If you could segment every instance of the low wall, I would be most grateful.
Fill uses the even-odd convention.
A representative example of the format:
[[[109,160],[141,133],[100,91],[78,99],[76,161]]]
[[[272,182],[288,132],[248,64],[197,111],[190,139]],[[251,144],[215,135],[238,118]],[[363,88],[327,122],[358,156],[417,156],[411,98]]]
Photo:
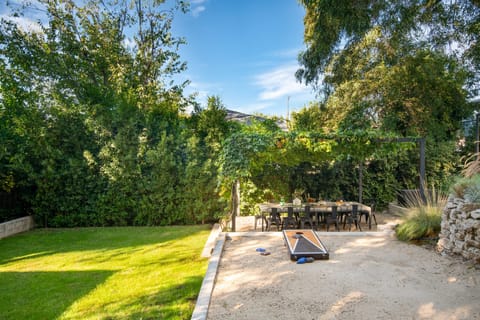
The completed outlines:
[[[474,262],[476,264],[480,264],[480,209],[476,209],[472,210],[471,204],[466,204],[465,200],[451,196],[450,195],[442,215],[441,230],[437,247],[439,251],[451,255],[460,255],[467,260]]]
[[[34,225],[33,218],[32,216],[26,216],[28,217],[24,217],[6,222],[0,224],[0,239],[19,233],[27,231],[33,229]]]
[[[404,207],[400,206],[396,203],[391,202],[388,206],[388,213],[397,216],[403,216],[408,213],[408,209]]]
[[[235,220],[236,231],[239,232],[252,231],[254,228],[255,217],[253,216],[237,216]],[[231,221],[226,222],[228,223],[223,222],[222,224],[222,228],[226,228],[230,230],[231,230],[232,226]],[[261,232],[261,220],[258,220],[257,225],[258,223],[258,226],[257,230]]]

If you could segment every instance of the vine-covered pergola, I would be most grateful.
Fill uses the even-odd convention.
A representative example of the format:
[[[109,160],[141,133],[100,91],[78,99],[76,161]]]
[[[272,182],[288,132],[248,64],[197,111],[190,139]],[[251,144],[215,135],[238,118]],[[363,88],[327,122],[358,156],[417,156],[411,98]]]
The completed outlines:
[[[327,134],[319,132],[285,132],[281,131],[273,132],[238,132],[226,139],[220,159],[221,163],[221,177],[225,183],[229,183],[232,187],[232,209],[231,214],[234,216],[239,215],[239,185],[241,180],[251,177],[251,172],[268,163],[275,163],[294,166],[302,162],[320,163],[326,161],[348,159],[359,162],[360,167],[365,160],[375,156],[397,152],[402,149],[411,149],[418,145],[419,149],[419,188],[421,196],[425,198],[425,138],[417,137],[398,137],[391,134],[372,130],[355,130],[351,131]],[[359,202],[362,202],[362,176],[359,176]],[[232,228],[236,229],[233,223]]]

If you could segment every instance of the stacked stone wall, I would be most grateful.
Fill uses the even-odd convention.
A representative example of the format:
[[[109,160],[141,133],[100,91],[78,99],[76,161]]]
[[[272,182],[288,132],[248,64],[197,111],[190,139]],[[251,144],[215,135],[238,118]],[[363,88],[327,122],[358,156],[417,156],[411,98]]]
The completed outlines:
[[[450,196],[448,200],[442,215],[441,231],[439,237],[438,246],[439,251],[451,255],[459,255],[468,260],[480,265],[480,208],[476,208],[462,199]]]

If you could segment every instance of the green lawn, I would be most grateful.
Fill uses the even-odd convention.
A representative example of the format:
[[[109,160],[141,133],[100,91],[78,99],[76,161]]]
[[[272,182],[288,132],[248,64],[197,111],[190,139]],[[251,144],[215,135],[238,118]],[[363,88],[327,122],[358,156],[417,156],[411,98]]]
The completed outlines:
[[[194,306],[209,260],[199,257],[209,234],[209,228],[205,226],[189,226],[187,227],[144,227],[37,230],[31,232],[0,240],[0,319],[165,319],[190,319]]]

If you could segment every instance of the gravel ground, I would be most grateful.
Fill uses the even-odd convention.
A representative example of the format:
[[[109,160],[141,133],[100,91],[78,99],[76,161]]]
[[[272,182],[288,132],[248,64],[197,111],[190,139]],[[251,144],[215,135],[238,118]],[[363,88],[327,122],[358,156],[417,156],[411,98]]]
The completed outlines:
[[[290,260],[281,232],[256,233],[244,236],[240,233],[232,234],[225,244],[218,271],[208,315],[209,320],[222,319],[389,319],[480,319],[480,271],[456,259],[441,255],[424,247],[404,243],[396,240],[392,233],[363,234],[343,232],[339,233],[319,233],[321,240],[329,250],[330,260],[320,260],[305,264],[297,264]],[[264,257],[255,251],[259,247],[266,248],[271,254]]]

